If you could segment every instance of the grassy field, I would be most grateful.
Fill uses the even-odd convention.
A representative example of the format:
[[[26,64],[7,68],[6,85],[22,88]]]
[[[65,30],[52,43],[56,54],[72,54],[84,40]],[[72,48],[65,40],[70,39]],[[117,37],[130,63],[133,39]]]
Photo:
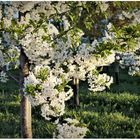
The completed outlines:
[[[112,85],[109,92],[89,93],[86,83],[80,83],[80,107],[75,109],[68,105],[67,104],[66,110],[66,114],[62,117],[70,117],[78,119],[81,122],[86,123],[90,131],[88,133],[86,137],[89,138],[140,138],[140,77],[134,77],[128,76],[126,72],[122,70],[120,77],[120,85]],[[18,88],[18,84],[11,80],[6,84],[0,83],[0,138],[20,138],[20,98]],[[32,123],[33,131],[33,138],[51,138],[53,131],[54,127],[51,123],[44,120],[40,115],[39,110],[33,108],[33,119]]]

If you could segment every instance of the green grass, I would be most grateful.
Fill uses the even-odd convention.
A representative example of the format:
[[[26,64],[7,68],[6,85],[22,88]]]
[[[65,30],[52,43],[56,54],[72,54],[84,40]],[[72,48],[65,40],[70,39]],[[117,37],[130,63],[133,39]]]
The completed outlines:
[[[140,77],[132,77],[127,75],[126,71],[121,71],[120,76],[120,85],[113,84],[108,92],[104,91],[105,92],[101,92],[93,93],[88,91],[88,85],[84,82],[80,83],[80,108],[74,108],[68,104],[73,102],[72,101],[68,102],[66,108],[66,114],[61,118],[70,117],[78,119],[81,123],[85,123],[90,131],[87,133],[86,138],[140,138],[140,87],[139,85],[140,81]],[[0,83],[0,138],[20,138],[20,98],[19,93],[18,84],[11,80],[6,84]],[[40,116],[40,110],[33,108],[32,122],[33,134],[33,138],[51,138],[54,131],[55,126],[51,122],[45,121],[45,119]]]
[[[20,130],[19,132],[20,126],[20,100],[18,90],[18,84],[11,80],[6,84],[4,84],[0,83],[0,137],[3,138],[19,138],[20,134]]]

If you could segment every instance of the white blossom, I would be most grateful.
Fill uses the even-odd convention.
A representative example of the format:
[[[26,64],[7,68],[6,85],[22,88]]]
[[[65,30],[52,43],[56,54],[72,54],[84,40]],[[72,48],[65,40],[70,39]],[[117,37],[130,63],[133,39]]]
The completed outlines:
[[[70,25],[68,21],[64,15],[62,19],[63,20],[63,24],[64,28],[65,31],[69,29],[70,27]]]
[[[36,77],[33,72],[29,72],[29,75],[28,76],[24,78],[24,86],[25,88],[28,84],[33,85],[37,86],[35,85],[40,84],[40,80],[36,78]]]
[[[6,83],[8,81],[8,77],[6,73],[3,71],[1,71],[0,74],[0,80],[2,83]]]
[[[135,75],[140,72],[140,56],[136,54],[133,52],[128,52],[120,54],[122,55],[122,60],[121,58],[120,64],[121,68],[125,68],[128,67],[129,68],[128,73],[128,74],[133,76],[134,75]]]
[[[0,66],[3,66],[4,64],[4,59],[2,51],[0,49]]]
[[[68,138],[74,138],[72,139],[77,138],[83,138],[86,134],[86,133],[88,130],[86,127],[78,126],[79,125],[79,121],[75,119],[68,118],[64,120],[68,122],[67,123],[57,124],[57,132],[56,132],[53,134],[53,138],[57,138],[61,139]]]
[[[101,11],[104,12],[108,9],[109,5],[105,2],[101,2],[99,6],[100,6]]]
[[[59,32],[57,28],[52,24],[48,24],[48,34],[52,36],[53,37],[54,35],[54,37],[59,34]]]
[[[44,59],[44,57],[46,57],[47,55],[48,58],[45,62],[46,65],[49,64],[49,60],[51,59],[49,59],[53,54],[53,50],[51,46],[52,45],[47,42],[48,41],[43,41],[42,36],[46,34],[44,30],[43,29],[39,29],[36,33],[31,33],[33,32],[32,27],[30,28],[28,28],[25,33],[25,37],[20,40],[20,42],[23,46],[25,52],[31,63],[34,63],[38,65],[38,64],[42,64]]]
[[[93,75],[91,71],[88,75],[88,81],[90,88],[88,89],[95,92],[98,91],[102,91],[106,89],[106,87],[109,87],[113,82],[113,77],[111,77],[104,73],[103,74]]]
[[[29,76],[25,77],[24,82],[24,90],[27,94],[27,98],[28,96],[32,106],[42,105],[41,106],[41,115],[47,120],[51,118],[51,116],[57,117],[63,115],[65,111],[64,112],[65,106],[65,101],[67,101],[73,95],[73,91],[70,86],[69,88],[66,92],[64,89],[64,86],[63,88],[59,90],[57,87],[63,83],[60,75],[55,76],[55,70],[54,68],[54,72],[47,66],[44,67],[44,66],[39,65],[34,68],[33,72],[31,72],[30,71]],[[46,67],[48,71],[47,75],[48,74],[45,80],[46,81],[42,81],[41,77],[38,77],[39,74],[41,70],[46,69]],[[32,85],[36,88],[34,88],[34,93],[36,93],[32,95],[32,93],[27,93],[27,88],[30,88],[30,85]],[[39,85],[41,87],[39,91],[37,91],[39,90],[35,87]],[[39,78],[36,78],[37,77]]]

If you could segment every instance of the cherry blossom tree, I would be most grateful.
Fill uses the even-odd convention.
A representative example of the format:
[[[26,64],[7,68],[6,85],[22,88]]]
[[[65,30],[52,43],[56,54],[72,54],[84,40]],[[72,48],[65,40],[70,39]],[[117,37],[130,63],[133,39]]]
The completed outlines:
[[[0,64],[1,68],[5,67],[8,71],[10,62],[13,62],[12,67],[16,68],[20,64],[20,81],[21,103],[21,115],[22,137],[27,138],[32,138],[31,117],[31,106],[40,106],[42,116],[47,120],[49,120],[53,117],[58,117],[64,115],[65,103],[69,98],[70,99],[74,91],[75,98],[75,104],[79,106],[78,88],[80,80],[88,80],[89,90],[94,91],[102,91],[113,83],[113,78],[104,73],[101,75],[97,69],[100,66],[105,66],[114,62],[116,52],[121,51],[132,50],[136,48],[139,41],[140,30],[139,29],[139,11],[137,3],[121,2],[50,2],[1,2],[1,27],[2,35],[1,33]],[[65,130],[70,129],[77,129],[77,135],[81,135],[80,130],[84,135],[87,130],[86,128],[81,129],[72,125],[72,119],[67,124],[61,125],[58,122],[58,129]],[[2,69],[0,81],[6,82],[7,78],[6,74],[3,69]],[[53,136],[60,138],[67,138],[61,132],[58,132],[58,136]],[[74,86],[74,90],[69,85],[69,81],[73,81]],[[74,135],[76,137],[75,132]]]

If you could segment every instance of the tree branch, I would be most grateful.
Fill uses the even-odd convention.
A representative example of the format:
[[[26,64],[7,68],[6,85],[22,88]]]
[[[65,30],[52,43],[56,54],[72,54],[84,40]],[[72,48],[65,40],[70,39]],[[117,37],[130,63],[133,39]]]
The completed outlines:
[[[7,73],[7,75],[17,82],[18,84],[19,82],[19,80],[14,77],[14,76],[9,73]]]
[[[10,77],[18,83],[19,83],[19,80],[15,78],[12,74],[6,72],[8,71],[4,70],[1,66],[0,68],[0,71],[3,71]]]

